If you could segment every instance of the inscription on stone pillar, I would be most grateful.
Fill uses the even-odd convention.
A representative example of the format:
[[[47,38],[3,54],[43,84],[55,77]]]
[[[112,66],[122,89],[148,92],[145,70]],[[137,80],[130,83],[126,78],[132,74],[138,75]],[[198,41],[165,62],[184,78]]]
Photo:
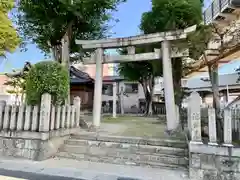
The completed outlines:
[[[190,97],[190,100],[189,105],[191,116],[190,114],[191,122],[191,140],[193,141],[202,142],[201,133],[201,116],[200,112],[201,98],[197,92],[193,92]]]
[[[231,114],[231,110],[228,108],[224,110],[224,144],[230,146],[232,146],[232,123]]]
[[[51,95],[49,94],[43,94],[41,100],[40,116],[39,127],[39,131],[42,132],[49,132],[50,115],[51,109]]]
[[[191,108],[189,106],[187,109],[187,118],[188,126],[188,130],[191,137],[191,111],[190,113]],[[189,102],[190,98],[188,98],[187,102],[189,105],[190,100]]]
[[[81,101],[80,97],[75,97],[74,100],[74,104],[76,112],[75,120],[76,126],[77,128],[80,124],[80,114],[81,110],[80,112],[81,105]]]
[[[216,121],[215,110],[216,109],[210,108],[208,110],[208,118],[209,134],[209,144],[214,145],[218,144],[217,143],[216,125]]]

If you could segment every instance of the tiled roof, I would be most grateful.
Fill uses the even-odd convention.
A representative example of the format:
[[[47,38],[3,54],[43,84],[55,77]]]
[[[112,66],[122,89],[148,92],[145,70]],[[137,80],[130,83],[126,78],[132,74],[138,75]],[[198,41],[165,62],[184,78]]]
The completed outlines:
[[[70,82],[74,84],[85,83],[93,83],[94,81],[88,74],[84,72],[79,70],[76,68],[72,66],[70,68]]]
[[[193,78],[188,80],[186,86],[191,89],[204,88],[212,87],[208,77],[204,77],[206,78]],[[223,86],[240,85],[240,82],[238,81],[239,75],[236,73],[232,73],[234,74],[229,74],[219,75],[219,86]]]

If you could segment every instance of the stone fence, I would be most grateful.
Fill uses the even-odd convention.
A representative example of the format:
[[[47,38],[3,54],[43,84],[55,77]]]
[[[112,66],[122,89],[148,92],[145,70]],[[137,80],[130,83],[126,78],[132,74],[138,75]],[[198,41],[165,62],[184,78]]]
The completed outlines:
[[[51,103],[51,95],[47,94],[44,94],[41,99],[41,104],[38,106],[27,106],[23,105],[19,106],[11,105],[13,106],[5,105],[0,106],[0,156],[6,156],[21,157],[34,160],[42,160],[52,156],[57,152],[58,148],[62,145],[64,140],[70,136],[70,134],[74,133],[79,130],[80,112],[80,108],[81,102],[79,97],[74,98],[74,105],[54,106]]]
[[[189,146],[189,175],[191,180],[236,180],[240,179],[240,149],[238,145],[237,146],[238,142],[234,142],[232,138],[234,126],[232,125],[236,122],[233,122],[231,113],[231,109],[223,109],[223,129],[224,143],[218,143],[216,122],[215,109],[211,108],[208,108],[208,138],[207,142],[203,143],[202,133],[201,110],[201,99],[198,93],[193,92],[190,97],[188,112],[188,127],[191,139]]]

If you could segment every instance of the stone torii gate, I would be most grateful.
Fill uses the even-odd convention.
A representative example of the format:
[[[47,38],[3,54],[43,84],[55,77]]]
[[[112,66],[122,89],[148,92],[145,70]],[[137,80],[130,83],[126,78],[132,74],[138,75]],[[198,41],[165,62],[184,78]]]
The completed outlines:
[[[156,33],[152,34],[135,36],[124,38],[117,38],[97,40],[76,40],[76,44],[81,45],[83,49],[88,50],[94,49],[95,53],[92,54],[90,58],[83,58],[83,62],[87,64],[96,64],[95,86],[94,93],[93,120],[93,126],[98,127],[100,126],[101,115],[102,99],[102,71],[103,67],[102,64],[107,63],[115,63],[135,61],[156,60],[163,59],[163,71],[164,83],[165,101],[167,121],[167,130],[171,131],[176,129],[180,121],[177,118],[175,106],[173,83],[172,69],[171,58],[178,57],[184,57],[188,56],[188,50],[180,50],[175,48],[173,42],[171,46],[169,41],[178,41],[186,39],[188,33],[195,31],[196,27],[197,26],[193,26],[186,29],[169,32]],[[135,54],[135,46],[141,46],[149,44],[156,44],[161,42],[161,49],[155,49],[154,52]],[[127,47],[128,51],[128,55],[113,55],[115,56],[104,55],[104,50],[109,49],[118,48],[122,48]],[[113,114],[116,114],[116,98],[113,98],[113,109]],[[116,87],[112,90],[116,91]]]

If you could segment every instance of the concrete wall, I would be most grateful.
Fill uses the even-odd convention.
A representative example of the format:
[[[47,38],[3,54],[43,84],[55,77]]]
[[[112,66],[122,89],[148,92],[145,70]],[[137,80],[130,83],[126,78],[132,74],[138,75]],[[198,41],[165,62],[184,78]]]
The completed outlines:
[[[189,178],[192,180],[239,180],[240,178],[240,148],[231,147],[227,146],[212,146],[204,144],[191,144],[190,142],[189,149],[190,153],[189,160]]]
[[[14,105],[10,106],[6,105],[0,105],[0,156],[5,156],[18,157],[30,159],[35,160],[43,160],[48,158],[56,154],[60,146],[63,145],[65,139],[69,137],[71,133],[75,133],[79,131],[80,119],[80,111],[81,101],[79,97],[75,97],[74,101],[74,105],[70,106],[70,105],[59,106],[56,108],[52,106],[51,95],[47,94],[43,94],[41,100],[41,104],[38,106],[18,106]]]
[[[59,148],[64,144],[64,140],[68,139],[70,135],[53,137],[49,139],[34,139],[31,137],[31,133],[28,133],[29,137],[27,138],[28,137],[23,138],[22,136],[17,136],[19,135],[8,137],[0,137],[0,156],[8,157],[12,157],[28,159],[38,161],[44,160],[49,158],[57,154]]]

